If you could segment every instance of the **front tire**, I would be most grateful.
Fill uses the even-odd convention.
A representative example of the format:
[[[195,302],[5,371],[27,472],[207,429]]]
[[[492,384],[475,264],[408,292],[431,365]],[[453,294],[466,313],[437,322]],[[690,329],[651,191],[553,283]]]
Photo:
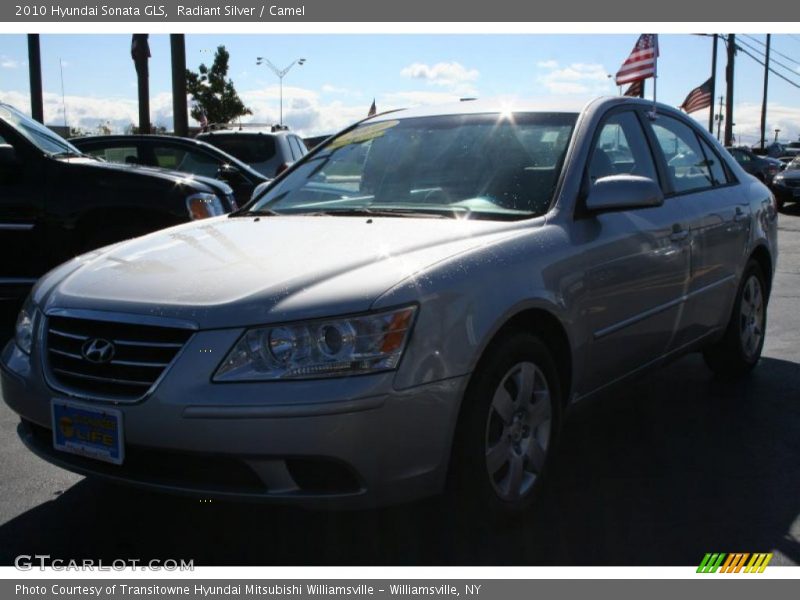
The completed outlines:
[[[751,259],[745,269],[729,323],[724,336],[721,341],[705,349],[703,354],[707,366],[716,374],[725,378],[735,378],[743,376],[750,372],[759,361],[763,347],[766,328],[767,296],[766,279],[761,268],[757,262]]]
[[[472,503],[471,508],[486,510],[494,516],[507,516],[520,513],[533,504],[542,486],[542,480],[548,470],[561,426],[562,402],[558,373],[550,351],[540,338],[528,333],[515,333],[504,336],[488,349],[487,359],[480,364],[466,393],[456,438],[451,489],[457,501]]]

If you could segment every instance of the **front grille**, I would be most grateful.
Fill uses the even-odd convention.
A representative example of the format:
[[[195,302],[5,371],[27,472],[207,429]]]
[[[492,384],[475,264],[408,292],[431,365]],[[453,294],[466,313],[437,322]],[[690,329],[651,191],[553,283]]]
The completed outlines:
[[[800,179],[784,179],[784,184],[785,186],[795,188],[800,187]]]
[[[180,328],[133,324],[50,315],[47,321],[46,351],[49,374],[55,382],[71,391],[88,394],[92,396],[120,400],[134,400],[143,396],[152,386],[175,357],[191,335],[193,331]],[[101,340],[101,347],[110,342],[114,351],[99,362],[87,360],[85,351],[93,340]]]

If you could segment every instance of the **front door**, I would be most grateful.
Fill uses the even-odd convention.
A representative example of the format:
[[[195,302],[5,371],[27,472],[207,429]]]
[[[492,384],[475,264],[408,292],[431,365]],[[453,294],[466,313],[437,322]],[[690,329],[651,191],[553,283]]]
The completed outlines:
[[[677,327],[689,269],[689,250],[686,223],[675,203],[669,199],[661,206],[583,215],[576,220],[576,241],[585,246],[581,261],[584,266],[586,286],[580,313],[584,321],[584,333],[587,337],[584,378],[585,384],[579,393],[587,393],[614,381],[660,357],[666,352]],[[634,111],[622,111],[609,116],[601,126],[594,145],[588,170],[589,184],[608,175],[632,174],[659,180],[652,154],[638,117]]]

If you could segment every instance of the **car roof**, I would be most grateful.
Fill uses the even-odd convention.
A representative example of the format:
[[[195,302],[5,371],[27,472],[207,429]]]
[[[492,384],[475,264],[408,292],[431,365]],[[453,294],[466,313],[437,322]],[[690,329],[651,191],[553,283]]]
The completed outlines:
[[[652,100],[621,96],[605,96],[587,100],[583,99],[550,97],[531,100],[509,100],[505,99],[465,100],[453,103],[430,105],[385,112],[365,120],[365,122],[377,122],[402,118],[456,115],[503,113],[507,112],[520,113],[549,113],[580,114],[590,110],[599,110],[621,105],[632,105],[646,107],[654,107]],[[678,111],[673,107],[660,103],[655,103],[657,111],[674,114]]]
[[[71,140],[86,141],[107,141],[116,140],[147,141],[151,140],[160,141],[168,141],[181,143],[200,144],[204,142],[190,138],[178,136],[158,134],[109,134],[107,135],[94,135],[71,138]]]
[[[247,135],[280,136],[291,135],[297,135],[295,132],[287,130],[279,130],[273,131],[268,128],[247,128],[237,129],[218,129],[211,131],[202,132],[198,134],[197,138],[215,137],[219,136],[236,135],[240,136]]]

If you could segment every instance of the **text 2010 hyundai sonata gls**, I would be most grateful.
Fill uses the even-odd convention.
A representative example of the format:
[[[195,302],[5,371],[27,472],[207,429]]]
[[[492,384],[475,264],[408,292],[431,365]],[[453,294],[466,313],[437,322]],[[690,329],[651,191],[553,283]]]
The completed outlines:
[[[3,398],[21,416],[20,435],[29,448],[46,460],[74,471],[165,490],[224,497],[252,497],[327,506],[374,505],[408,500],[454,488],[454,497],[499,512],[518,511],[533,502],[553,455],[565,406],[678,353],[702,350],[711,369],[730,376],[747,373],[758,361],[764,339],[767,302],[776,259],[776,207],[768,189],[743,171],[695,121],[668,107],[633,99],[606,97],[575,111],[505,110],[475,102],[381,115],[352,127],[309,154],[243,210],[230,216],[175,227],[84,255],[52,271],[38,283],[19,318],[15,338],[2,353]]]

